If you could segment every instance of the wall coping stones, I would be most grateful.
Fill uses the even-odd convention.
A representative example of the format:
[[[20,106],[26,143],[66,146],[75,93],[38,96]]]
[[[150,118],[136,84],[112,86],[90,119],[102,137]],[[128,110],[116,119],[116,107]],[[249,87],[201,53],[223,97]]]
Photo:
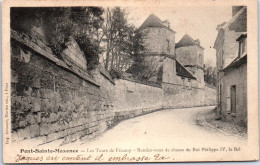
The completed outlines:
[[[61,60],[57,58],[52,54],[45,50],[35,43],[33,42],[32,41],[31,37],[25,34],[21,34],[16,31],[11,29],[11,38],[15,39],[15,40],[31,49],[49,60],[54,63],[58,66],[62,67],[64,69],[68,70],[73,73],[94,85],[100,87],[100,84],[99,84],[88,75],[88,73],[82,69],[78,68],[76,69],[72,69],[66,65],[66,63]]]
[[[99,65],[98,68],[101,74],[106,78],[112,83],[115,84],[114,80],[113,79],[110,74],[103,66]]]
[[[217,88],[209,84],[205,83],[205,86],[209,88],[217,90],[215,89]]]
[[[115,70],[113,71],[120,73],[116,75],[119,77],[116,77],[116,79],[129,81],[145,85],[159,88],[162,88],[162,83],[158,83],[149,81],[143,81],[135,79],[134,78],[130,76],[131,75],[127,73],[122,71]]]

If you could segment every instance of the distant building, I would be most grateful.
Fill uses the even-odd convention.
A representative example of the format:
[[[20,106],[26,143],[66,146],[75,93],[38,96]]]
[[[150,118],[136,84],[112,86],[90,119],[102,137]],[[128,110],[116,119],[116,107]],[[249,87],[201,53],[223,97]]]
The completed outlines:
[[[170,28],[170,24],[167,20],[161,21],[158,17],[153,14],[151,14],[144,22],[139,28],[145,35],[144,43],[146,50],[146,60],[154,63],[157,62],[157,70],[158,74],[154,77],[149,80],[152,81],[157,81],[159,80],[163,82],[176,83],[179,79],[181,84],[185,84],[181,82],[186,78],[187,83],[192,79],[196,79],[182,64],[175,59],[175,32]]]
[[[204,48],[200,46],[200,40],[193,40],[189,35],[185,35],[176,45],[175,42],[175,32],[170,28],[170,24],[167,20],[162,22],[158,17],[153,14],[151,14],[144,22],[140,27],[139,30],[141,30],[145,36],[144,42],[146,53],[145,60],[151,64],[149,66],[151,70],[156,70],[157,74],[148,80],[151,81],[156,82],[161,84],[164,91],[164,107],[168,108],[173,107],[189,107],[206,105],[206,87],[204,83],[204,74],[203,70],[204,60]],[[211,89],[213,94],[216,89]],[[215,104],[214,100],[211,104],[211,106]],[[215,98],[214,94],[211,95]]]
[[[162,81],[162,75],[164,59],[168,57],[174,58],[175,46],[175,34],[176,32],[171,29],[168,21],[161,21],[156,15],[152,14],[144,21],[144,22],[139,28],[139,29],[145,36],[144,40],[144,44],[146,51],[146,55],[145,59],[147,64],[150,66],[150,70],[153,72],[157,72],[159,74],[157,74],[148,80],[150,81]]]
[[[218,72],[217,77],[218,96],[217,101],[217,112],[220,117],[224,120],[234,122],[240,125],[247,126],[247,44],[246,40],[247,36],[246,32],[247,30],[247,8],[242,6],[236,6],[232,8],[232,17],[227,23],[223,23],[217,27],[218,35],[216,39],[214,45],[215,50],[216,48],[217,68]]]
[[[200,43],[199,39],[195,40],[194,40],[187,34],[186,33],[178,43],[177,42],[175,47],[176,51],[176,59],[186,68],[196,77],[199,83],[203,86],[204,84],[204,49],[201,45],[200,47]]]
[[[167,21],[161,21],[158,17],[153,14],[151,14],[144,22],[139,28],[139,30],[142,30],[146,35],[145,41],[144,42],[147,49],[147,56],[168,55],[174,56],[175,48],[175,33],[177,33],[170,28],[170,23]]]

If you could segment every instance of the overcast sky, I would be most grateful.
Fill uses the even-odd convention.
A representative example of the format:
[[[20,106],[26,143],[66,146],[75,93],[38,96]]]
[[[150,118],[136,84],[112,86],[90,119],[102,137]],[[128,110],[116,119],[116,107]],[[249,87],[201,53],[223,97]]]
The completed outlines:
[[[213,65],[215,66],[216,60],[215,50],[213,47],[217,34],[217,30],[216,29],[217,25],[229,20],[232,16],[232,7],[230,6],[225,7],[221,6],[217,7],[191,7],[189,6],[185,7],[163,7],[151,8],[153,7],[145,8],[139,7],[129,8],[125,9],[128,13],[129,22],[133,24],[137,27],[139,27],[151,13],[155,14],[157,16],[162,20],[166,20],[167,19],[170,23],[170,28],[176,32],[176,37],[175,41],[176,43],[182,38],[185,33],[187,33],[194,39],[200,39],[201,46],[205,48],[204,53],[204,62],[211,60]]]

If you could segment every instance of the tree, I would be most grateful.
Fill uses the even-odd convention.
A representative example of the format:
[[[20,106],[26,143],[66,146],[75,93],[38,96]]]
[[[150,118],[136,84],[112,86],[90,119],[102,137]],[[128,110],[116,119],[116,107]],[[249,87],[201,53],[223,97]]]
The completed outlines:
[[[85,55],[88,62],[88,68],[91,68],[98,64],[100,51],[100,45],[101,41],[99,35],[99,30],[102,26],[104,21],[103,15],[104,9],[97,7],[42,7],[40,8],[11,8],[11,28],[20,32],[29,33],[32,27],[37,26],[35,27],[42,26],[44,29],[46,37],[52,50],[57,57],[60,57],[60,53],[66,48],[66,43],[70,37],[74,38]]]
[[[162,74],[162,65],[161,67],[158,60],[156,56],[145,57],[145,55],[141,55],[136,57],[135,56],[135,60],[133,64],[127,71],[128,73],[132,74],[134,78],[143,81],[148,81],[152,78],[158,75],[157,80],[152,80],[154,81],[161,81],[162,75],[160,75],[160,73]]]
[[[135,29],[136,28],[132,25],[128,24],[127,19],[127,14],[125,10],[120,8],[121,7],[118,7],[114,8],[107,8],[106,11],[106,18],[105,25],[103,29],[103,31],[105,35],[106,53],[104,63],[105,68],[109,70],[112,69],[123,70],[123,71],[127,69],[131,64],[133,52],[134,47],[136,43],[134,43]]]
[[[148,81],[153,77],[158,75],[161,70],[161,73],[163,68],[160,65],[159,61],[160,61],[159,57],[153,56],[147,56],[146,51],[146,49],[144,45],[144,40],[146,39],[147,33],[150,31],[144,31],[136,30],[134,34],[135,34],[132,38],[131,40],[133,44],[131,52],[132,51],[133,52],[131,55],[131,56],[133,60],[133,64],[127,71],[127,72],[132,74],[134,78],[144,81]],[[160,76],[156,78],[158,78],[160,79]],[[160,80],[156,80],[159,81],[161,81]]]
[[[212,62],[211,60],[207,60],[204,67],[204,81],[208,84],[215,86],[216,86],[216,77],[217,71],[216,67],[214,67],[212,66]]]

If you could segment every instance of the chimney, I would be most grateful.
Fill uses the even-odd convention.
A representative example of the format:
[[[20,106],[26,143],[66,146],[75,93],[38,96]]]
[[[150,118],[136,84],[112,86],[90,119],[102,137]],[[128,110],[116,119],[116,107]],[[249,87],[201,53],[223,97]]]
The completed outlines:
[[[170,28],[170,24],[168,20],[164,20],[163,22],[162,20],[163,25],[169,28]]]
[[[195,43],[200,46],[200,40],[198,39],[194,41],[196,42]]]
[[[216,30],[220,31],[218,30],[220,30],[222,26],[223,26],[228,22],[224,22],[218,25],[217,26]]]
[[[242,8],[244,7],[242,6],[232,6],[232,17]]]

